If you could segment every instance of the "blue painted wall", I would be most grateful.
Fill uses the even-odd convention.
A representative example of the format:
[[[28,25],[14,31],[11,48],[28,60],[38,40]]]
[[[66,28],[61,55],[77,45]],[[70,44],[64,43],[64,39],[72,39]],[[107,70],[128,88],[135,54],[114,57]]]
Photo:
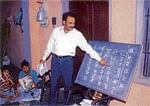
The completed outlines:
[[[24,55],[23,53],[24,59],[25,59],[29,61],[31,67],[32,67],[31,64],[31,48],[30,44],[31,46],[30,41],[30,33],[29,29],[30,31],[29,20],[29,1],[27,0],[22,0],[22,3],[21,3],[23,11],[23,51]]]

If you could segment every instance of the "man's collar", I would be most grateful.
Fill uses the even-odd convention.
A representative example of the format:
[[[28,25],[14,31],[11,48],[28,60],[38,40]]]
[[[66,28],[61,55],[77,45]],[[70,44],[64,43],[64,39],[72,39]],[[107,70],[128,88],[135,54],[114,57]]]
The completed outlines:
[[[64,32],[64,27],[63,25],[60,29],[60,30]],[[75,29],[73,28],[74,29],[68,32],[68,33],[73,31]]]

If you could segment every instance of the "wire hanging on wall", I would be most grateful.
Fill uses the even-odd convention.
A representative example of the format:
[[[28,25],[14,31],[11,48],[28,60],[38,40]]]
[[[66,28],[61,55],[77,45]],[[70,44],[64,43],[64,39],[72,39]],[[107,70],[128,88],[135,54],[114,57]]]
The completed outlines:
[[[39,22],[40,26],[46,28],[44,27],[48,27],[48,22],[49,24],[48,19],[48,15],[46,10],[45,9],[44,5],[44,1],[38,1],[37,3],[41,4],[40,5],[39,9],[37,13],[37,17],[36,18],[38,19],[35,19]]]

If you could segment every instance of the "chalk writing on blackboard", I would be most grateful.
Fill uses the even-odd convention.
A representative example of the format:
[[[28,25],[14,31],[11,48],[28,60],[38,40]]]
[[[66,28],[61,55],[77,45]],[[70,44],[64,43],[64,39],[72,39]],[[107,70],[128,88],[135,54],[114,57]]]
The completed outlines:
[[[110,65],[109,67],[103,66],[100,65],[97,60],[91,59],[86,53],[75,81],[75,82],[82,85],[92,89],[103,93],[120,100],[125,101],[126,101],[133,75],[135,70],[134,70],[138,60],[139,55],[140,57],[141,45],[135,44],[116,43],[112,42],[105,42],[95,41],[91,41],[90,43],[93,48],[98,52],[101,57],[106,58],[108,62]]]

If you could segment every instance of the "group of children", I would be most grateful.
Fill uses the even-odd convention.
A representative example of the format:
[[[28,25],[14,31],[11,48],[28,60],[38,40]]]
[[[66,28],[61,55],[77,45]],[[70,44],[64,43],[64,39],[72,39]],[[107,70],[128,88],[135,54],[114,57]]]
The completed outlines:
[[[20,93],[22,92],[28,92],[33,89],[39,88],[41,86],[39,86],[41,82],[41,81],[38,76],[38,73],[35,71],[31,69],[30,70],[29,62],[25,60],[24,59],[21,63],[21,70],[19,71],[18,82],[20,83],[16,84],[13,79],[13,78],[10,73],[9,65],[4,65],[1,67],[0,80],[0,100],[13,101],[22,94]]]

